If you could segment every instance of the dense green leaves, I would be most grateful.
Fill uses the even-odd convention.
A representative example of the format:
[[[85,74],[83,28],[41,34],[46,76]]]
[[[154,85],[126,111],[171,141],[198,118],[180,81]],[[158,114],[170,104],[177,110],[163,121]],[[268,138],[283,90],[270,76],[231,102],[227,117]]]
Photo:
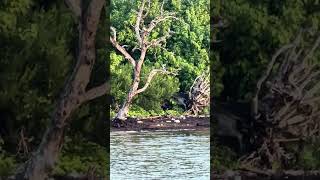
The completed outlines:
[[[220,54],[220,60],[226,70],[223,78],[224,90],[222,95],[226,98],[231,98],[235,100],[248,100],[255,84],[261,73],[265,68],[271,57],[274,52],[283,45],[293,40],[300,28],[311,28],[315,30],[319,30],[319,16],[316,12],[310,13],[306,8],[302,1],[262,1],[240,0],[234,0],[230,1],[225,1],[221,4],[220,11],[220,15],[228,22],[228,26],[220,30],[217,37],[223,41],[217,44],[215,48]]]

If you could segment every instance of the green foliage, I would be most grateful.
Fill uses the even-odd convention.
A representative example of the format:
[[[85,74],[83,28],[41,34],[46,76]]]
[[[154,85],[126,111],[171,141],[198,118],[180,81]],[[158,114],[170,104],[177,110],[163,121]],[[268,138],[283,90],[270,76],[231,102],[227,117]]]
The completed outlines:
[[[131,117],[146,117],[162,115],[174,116],[178,116],[183,114],[184,112],[181,110],[183,109],[175,108],[174,109],[165,111],[161,110],[156,111],[154,110],[146,110],[143,108],[139,106],[133,106],[130,111],[128,115]],[[112,118],[115,114],[115,113],[111,113],[113,114]]]
[[[15,170],[17,165],[16,162],[15,158],[13,156],[9,156],[3,153],[0,153],[0,177],[7,177],[13,174],[11,173],[14,173],[14,169]]]
[[[179,90],[179,83],[178,79],[172,76],[165,75],[161,75],[161,74],[156,76],[150,84],[146,91],[138,97],[137,98],[135,102],[136,105],[142,107],[146,110],[149,111],[154,110],[152,111],[158,112],[162,111],[161,106],[163,102],[164,99],[168,99]],[[148,73],[148,68],[144,68],[144,72],[142,72],[142,82],[145,82],[146,77],[149,72]]]
[[[12,174],[16,167],[16,162],[15,158],[11,155],[10,155],[4,151],[2,147],[4,143],[3,139],[0,136],[0,178],[4,178],[7,177]]]
[[[214,148],[213,156],[211,156],[211,160],[212,164],[214,170],[220,172],[220,171],[237,169],[239,166],[237,157],[236,153],[231,150],[230,148],[223,146],[214,145],[213,150]]]
[[[300,166],[307,170],[318,170],[320,167],[320,142],[318,141],[316,142],[310,143],[306,145],[301,153],[301,160],[298,164],[298,166]]]
[[[223,77],[224,90],[222,96],[236,100],[249,100],[255,84],[276,50],[293,39],[301,27],[306,28],[311,28],[315,30],[319,30],[319,15],[315,13],[308,13],[302,1],[297,0],[291,1],[287,0],[281,1],[262,1],[240,0],[223,1],[219,10],[215,13],[221,16],[227,21],[228,26],[217,33],[217,38],[223,41],[216,44],[215,50],[220,53],[219,58],[225,70]]]
[[[71,39],[74,37],[72,29],[73,24],[73,20],[70,14],[63,11],[64,9],[57,5],[46,11],[40,9],[33,11],[39,7],[35,6],[31,6],[33,1],[21,1],[5,1],[0,7],[0,13],[7,14],[0,17],[7,21],[14,21],[12,26],[0,23],[5,27],[0,27],[1,31],[0,39],[1,43],[0,50],[1,79],[0,84],[0,96],[1,102],[0,106],[1,116],[4,117],[4,121],[11,121],[12,126],[9,128],[15,129],[19,129],[22,124],[28,124],[27,129],[28,132],[42,132],[49,118],[52,111],[52,106],[65,80],[66,75],[69,70],[72,60],[72,56],[69,51],[73,44]],[[5,17],[14,16],[12,20]],[[42,135],[39,133],[37,138]]]
[[[131,109],[128,115],[131,117],[146,117],[151,116],[151,113],[148,111],[147,111],[141,107],[134,105],[136,106],[131,107]]]
[[[62,175],[67,174],[72,172],[81,173],[86,173],[89,168],[96,167],[97,174],[104,176],[108,175],[109,162],[106,148],[101,146],[97,144],[86,140],[81,137],[78,139],[72,138],[74,139],[67,138],[58,162],[53,173],[57,175]]]

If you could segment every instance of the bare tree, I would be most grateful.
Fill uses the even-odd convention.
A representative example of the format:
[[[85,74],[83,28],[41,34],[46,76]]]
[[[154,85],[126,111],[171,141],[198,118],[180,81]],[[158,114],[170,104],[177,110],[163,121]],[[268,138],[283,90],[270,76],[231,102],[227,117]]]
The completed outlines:
[[[88,101],[104,95],[108,90],[108,83],[106,82],[99,86],[87,90],[87,86],[90,80],[92,70],[95,63],[96,57],[95,39],[101,12],[106,0],[91,0],[87,8],[82,5],[85,4],[82,0],[66,0],[66,3],[72,11],[78,21],[79,27],[78,53],[77,61],[72,73],[69,77],[64,86],[64,89],[58,101],[57,102],[49,125],[36,152],[34,152],[30,158],[22,167],[17,170],[16,177],[18,179],[24,179],[41,180],[46,179],[53,168],[63,145],[64,135],[67,125],[70,124],[70,115],[81,105]]]
[[[146,82],[142,88],[139,88],[140,82],[141,72],[142,66],[144,63],[146,55],[148,49],[152,47],[161,47],[164,42],[172,35],[172,31],[168,30],[168,32],[164,35],[155,39],[151,40],[149,36],[154,29],[161,23],[167,21],[171,19],[175,20],[176,19],[175,13],[163,11],[163,2],[160,11],[160,15],[151,20],[149,24],[144,23],[150,9],[150,0],[148,2],[147,8],[146,5],[146,0],[142,0],[139,10],[137,14],[136,22],[134,26],[135,36],[138,43],[138,47],[133,48],[133,51],[137,50],[141,51],[139,59],[134,59],[132,55],[122,46],[117,42],[116,29],[113,27],[111,27],[113,34],[112,38],[110,35],[110,40],[113,46],[130,62],[132,66],[134,71],[134,75],[132,84],[126,98],[117,114],[116,115],[115,119],[121,120],[125,120],[127,116],[130,106],[134,97],[139,94],[145,91],[148,87],[156,74],[160,73],[165,74],[174,74],[174,72],[171,72],[164,68],[162,69],[153,69],[149,74]]]

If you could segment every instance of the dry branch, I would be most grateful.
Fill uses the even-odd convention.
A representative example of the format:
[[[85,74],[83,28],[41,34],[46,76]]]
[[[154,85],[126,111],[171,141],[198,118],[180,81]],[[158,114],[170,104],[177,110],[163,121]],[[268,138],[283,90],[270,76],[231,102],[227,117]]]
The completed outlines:
[[[280,164],[291,160],[293,156],[284,150],[284,144],[298,140],[307,139],[319,132],[319,126],[315,123],[319,121],[318,112],[320,108],[320,94],[317,93],[320,88],[320,79],[319,62],[312,60],[315,53],[320,44],[320,36],[309,46],[304,46],[303,36],[308,35],[306,31],[302,30],[293,42],[280,48],[273,56],[267,67],[266,71],[257,82],[255,94],[252,100],[252,114],[254,119],[264,123],[269,122],[272,126],[265,126],[266,132],[261,138],[260,147],[245,158],[240,161],[243,163],[255,166],[262,166],[262,168],[270,168],[275,162]]]
[[[176,73],[161,69],[153,69],[149,74],[147,80],[145,84],[142,88],[137,90],[136,93],[137,94],[144,92],[147,88],[151,82],[154,76],[159,73],[164,74],[170,74],[177,75]]]
[[[133,57],[127,52],[125,48],[118,43],[116,37],[116,29],[113,27],[110,28],[113,33],[113,36],[110,36],[110,41],[115,48],[124,55],[125,59],[127,59],[132,65],[134,68],[136,65],[136,63]]]
[[[106,94],[106,92],[108,92],[110,88],[110,86],[109,82],[106,82],[104,83],[99,86],[94,87],[90,89],[84,93],[81,99],[82,99],[82,102],[84,102],[92,100],[97,98]]]
[[[187,113],[198,115],[198,113],[202,111],[203,109],[204,108],[208,106],[210,102],[210,75],[208,70],[204,72],[199,76],[195,79],[189,91],[189,99],[191,102],[191,107]]]

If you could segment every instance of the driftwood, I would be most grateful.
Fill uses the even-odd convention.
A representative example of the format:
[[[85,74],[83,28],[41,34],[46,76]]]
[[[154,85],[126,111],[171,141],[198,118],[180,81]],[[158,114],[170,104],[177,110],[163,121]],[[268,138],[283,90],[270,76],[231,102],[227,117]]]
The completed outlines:
[[[291,43],[280,48],[274,55],[269,63],[266,71],[257,82],[255,94],[252,100],[251,113],[253,119],[265,127],[264,135],[259,137],[261,141],[260,147],[249,155],[241,159],[242,163],[253,167],[272,168],[275,163],[279,165],[283,169],[283,163],[292,160],[293,154],[285,150],[285,144],[296,141],[303,141],[315,136],[319,136],[320,124],[319,118],[320,102],[320,67],[319,62],[314,57],[320,45],[320,36],[316,37],[316,34],[311,34],[305,30],[301,30],[295,40]]]
[[[187,113],[190,114],[198,115],[202,110],[210,104],[210,77],[209,70],[204,71],[202,74],[195,79],[189,91],[189,99],[191,106]]]

